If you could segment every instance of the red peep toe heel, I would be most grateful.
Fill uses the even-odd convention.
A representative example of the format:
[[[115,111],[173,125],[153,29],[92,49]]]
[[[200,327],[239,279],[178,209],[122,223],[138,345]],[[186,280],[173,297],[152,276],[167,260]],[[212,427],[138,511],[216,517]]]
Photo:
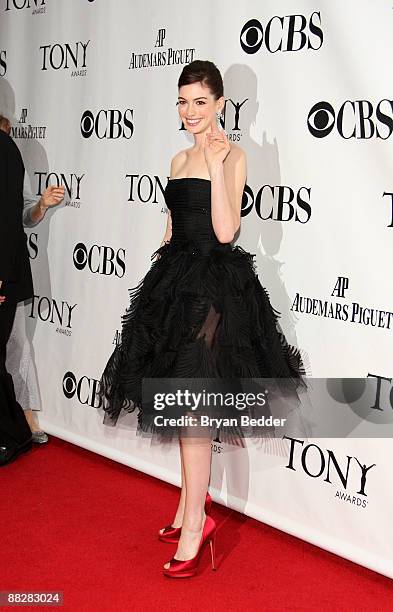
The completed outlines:
[[[200,543],[197,553],[194,558],[187,560],[179,560],[174,557],[169,561],[170,565],[168,569],[163,568],[164,575],[173,578],[185,578],[194,576],[197,572],[200,560],[206,543],[210,543],[211,561],[213,570],[216,570],[215,561],[215,550],[216,528],[216,522],[207,514]]]
[[[164,529],[162,533],[159,531],[158,537],[160,541],[167,543],[177,543],[179,540],[181,532],[181,527],[174,527],[171,525],[167,525]],[[207,491],[204,508],[206,516],[210,514],[212,503],[212,499],[209,493]]]

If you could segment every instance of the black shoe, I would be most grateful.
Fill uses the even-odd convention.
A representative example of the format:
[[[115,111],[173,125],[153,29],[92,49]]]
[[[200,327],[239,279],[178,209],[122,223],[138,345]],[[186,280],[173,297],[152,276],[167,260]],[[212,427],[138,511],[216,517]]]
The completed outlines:
[[[12,446],[0,446],[0,467],[5,465],[11,462],[17,458],[21,454],[31,449],[32,447],[32,438],[20,445]]]

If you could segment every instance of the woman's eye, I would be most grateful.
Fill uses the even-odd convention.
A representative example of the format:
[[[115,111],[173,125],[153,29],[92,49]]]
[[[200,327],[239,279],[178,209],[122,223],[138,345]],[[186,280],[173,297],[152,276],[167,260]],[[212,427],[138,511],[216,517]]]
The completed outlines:
[[[176,105],[184,105],[186,102],[183,100],[181,100],[176,102]],[[200,100],[201,101],[197,101],[197,104],[201,105],[205,105],[206,103],[204,101]]]

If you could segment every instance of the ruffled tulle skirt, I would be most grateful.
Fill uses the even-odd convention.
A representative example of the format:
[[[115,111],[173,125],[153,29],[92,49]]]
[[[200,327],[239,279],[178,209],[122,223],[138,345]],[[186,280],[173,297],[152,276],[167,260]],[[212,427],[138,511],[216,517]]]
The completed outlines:
[[[110,357],[101,378],[99,391],[105,413],[103,423],[115,425],[122,410],[129,412],[138,409],[138,433],[172,436],[177,427],[165,430],[156,424],[153,411],[144,406],[142,389],[144,379],[220,379],[228,381],[239,381],[243,379],[267,379],[275,386],[275,392],[286,398],[285,405],[291,410],[289,399],[297,398],[296,391],[304,382],[305,369],[300,350],[290,345],[285,338],[278,320],[281,314],[272,307],[267,292],[258,279],[253,256],[238,246],[219,244],[210,249],[190,242],[170,241],[159,248],[152,257],[156,257],[147,273],[139,285],[130,290],[130,304],[122,319],[121,341]],[[222,424],[220,438],[230,442],[243,435],[242,428],[229,423],[226,427]],[[257,427],[255,435],[263,434],[266,429]],[[254,407],[248,411],[254,415],[258,412]],[[216,409],[209,409],[209,414],[214,415]],[[266,405],[260,414],[266,414]]]

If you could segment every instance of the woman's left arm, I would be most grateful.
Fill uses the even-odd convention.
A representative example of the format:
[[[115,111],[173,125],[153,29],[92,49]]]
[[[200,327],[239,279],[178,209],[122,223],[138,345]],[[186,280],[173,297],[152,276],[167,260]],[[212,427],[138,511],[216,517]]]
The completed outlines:
[[[231,148],[226,133],[217,131],[206,134],[205,155],[211,180],[212,225],[218,240],[222,243],[227,243],[231,242],[240,226],[242,197],[246,180],[247,169],[246,156],[243,150],[236,146]]]

